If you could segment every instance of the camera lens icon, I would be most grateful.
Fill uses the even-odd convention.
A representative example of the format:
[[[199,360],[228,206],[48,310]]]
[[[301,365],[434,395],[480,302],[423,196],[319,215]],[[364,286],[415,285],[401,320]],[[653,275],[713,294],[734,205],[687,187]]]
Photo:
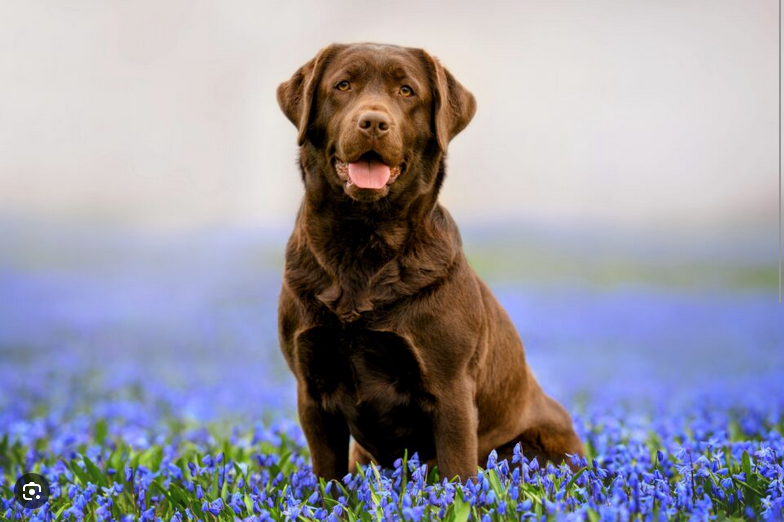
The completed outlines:
[[[50,493],[49,484],[43,476],[32,473],[28,473],[19,478],[14,487],[14,494],[17,502],[26,509],[36,509],[42,506],[48,501]]]
[[[22,487],[22,496],[24,500],[29,501],[34,500],[39,500],[42,494],[42,490],[41,486],[34,482],[29,482]]]

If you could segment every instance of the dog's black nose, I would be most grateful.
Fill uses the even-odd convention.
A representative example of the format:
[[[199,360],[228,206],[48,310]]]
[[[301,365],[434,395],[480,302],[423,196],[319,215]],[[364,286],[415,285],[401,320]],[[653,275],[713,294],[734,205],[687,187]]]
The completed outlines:
[[[376,111],[368,111],[361,114],[358,120],[358,125],[361,131],[369,135],[381,136],[387,133],[390,127],[390,118],[382,112]]]

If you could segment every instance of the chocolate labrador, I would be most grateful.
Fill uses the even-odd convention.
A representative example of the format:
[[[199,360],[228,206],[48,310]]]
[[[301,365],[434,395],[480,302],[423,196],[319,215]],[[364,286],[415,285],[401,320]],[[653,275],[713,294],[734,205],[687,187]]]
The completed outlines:
[[[298,412],[317,476],[339,478],[370,460],[387,467],[406,451],[437,467],[442,477],[468,479],[496,447],[500,458],[510,458],[518,441],[527,457],[561,462],[566,454],[582,454],[582,446],[563,407],[543,392],[526,363],[522,343],[508,316],[465,259],[457,226],[437,197],[445,176],[445,158],[449,141],[465,128],[475,113],[475,97],[434,58],[421,49],[372,44],[327,46],[278,87],[277,98],[281,109],[298,130],[299,160],[305,193],[287,249],[283,285],[279,302],[279,340],[286,360],[297,381]]]

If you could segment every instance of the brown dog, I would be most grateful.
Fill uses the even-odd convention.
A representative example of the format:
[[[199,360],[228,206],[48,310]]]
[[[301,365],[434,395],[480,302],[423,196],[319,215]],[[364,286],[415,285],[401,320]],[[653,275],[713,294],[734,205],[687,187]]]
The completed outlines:
[[[582,447],[565,410],[543,392],[526,364],[522,343],[510,319],[465,259],[457,226],[437,199],[445,174],[444,160],[449,141],[468,125],[475,112],[475,99],[438,61],[420,49],[370,44],[330,45],[303,66],[276,91],[281,109],[298,129],[301,171],[306,191],[286,253],[284,280],[279,305],[279,335],[283,354],[298,383],[298,413],[312,456],[314,473],[327,478],[340,478],[356,465],[373,461],[388,467],[407,450],[439,468],[442,477],[472,477],[494,447],[499,449],[499,458],[509,458],[517,441],[527,456],[560,462],[566,453],[582,454]]]

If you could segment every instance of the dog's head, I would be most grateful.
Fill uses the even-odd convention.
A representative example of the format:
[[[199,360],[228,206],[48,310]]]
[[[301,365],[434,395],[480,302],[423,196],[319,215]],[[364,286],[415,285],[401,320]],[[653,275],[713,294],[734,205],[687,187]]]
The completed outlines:
[[[473,117],[476,107],[474,97],[435,59],[421,49],[372,44],[334,45],[322,50],[277,89],[279,106],[297,128],[299,144],[307,148],[310,158],[329,184],[355,200],[374,201],[396,192],[427,190],[434,182],[435,173],[451,139],[464,129]]]

